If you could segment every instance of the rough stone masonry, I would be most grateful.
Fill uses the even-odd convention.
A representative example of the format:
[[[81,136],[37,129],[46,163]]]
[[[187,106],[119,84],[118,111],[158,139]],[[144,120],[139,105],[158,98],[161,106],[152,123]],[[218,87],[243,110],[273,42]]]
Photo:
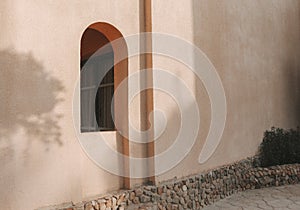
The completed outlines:
[[[228,196],[235,193],[249,189],[256,189],[273,186],[278,186],[299,183],[300,177],[300,164],[284,165],[266,168],[256,167],[257,158],[249,158],[244,160],[203,173],[180,179],[175,179],[161,183],[156,186],[141,186],[131,190],[121,191],[96,199],[88,201],[83,201],[76,204],[71,203],[55,207],[48,207],[48,209],[81,210],[99,210],[146,209],[150,210],[154,209],[165,210],[200,209]]]

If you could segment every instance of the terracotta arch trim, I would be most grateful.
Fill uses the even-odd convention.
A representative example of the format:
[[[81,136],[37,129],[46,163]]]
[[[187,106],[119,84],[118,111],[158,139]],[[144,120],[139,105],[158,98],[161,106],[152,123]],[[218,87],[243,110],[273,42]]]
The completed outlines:
[[[108,42],[112,42],[111,46],[113,50],[114,56],[114,89],[116,89],[121,82],[128,77],[128,49],[124,38],[120,31],[110,24],[102,22],[98,22],[90,25],[87,29],[92,29],[104,35],[108,41]],[[128,95],[118,98],[116,97],[114,98],[115,102],[114,104],[115,108],[115,120],[118,120],[120,125],[122,125],[122,129],[128,131],[128,107],[123,107],[128,105]],[[123,187],[129,190],[130,186],[130,169],[129,164],[130,164],[128,160],[124,159],[123,164],[122,170],[124,170],[125,177],[122,178]],[[121,147],[120,149],[123,155],[129,156],[129,140],[125,137],[121,136],[117,131],[116,134],[116,140],[120,143]],[[128,84],[122,86],[127,90],[124,92],[128,93]],[[121,39],[116,44],[112,43],[117,39]],[[120,58],[124,58],[120,62],[116,63]]]

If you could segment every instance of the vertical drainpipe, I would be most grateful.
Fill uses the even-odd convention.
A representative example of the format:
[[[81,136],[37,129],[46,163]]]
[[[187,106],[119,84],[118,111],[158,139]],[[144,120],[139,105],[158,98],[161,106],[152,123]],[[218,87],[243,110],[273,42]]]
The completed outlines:
[[[145,54],[145,69],[147,69],[146,79],[145,83],[146,82],[148,87],[152,87],[153,85],[153,75],[152,46],[152,1],[150,0],[144,0],[144,24],[145,24],[144,28],[146,33],[148,33],[145,39],[145,43],[146,51],[150,53]],[[146,147],[147,153],[147,157],[149,158],[148,165],[149,174],[154,174],[155,168],[155,164],[154,159],[150,159],[149,157],[154,157],[155,152],[154,141],[153,142],[154,135],[154,125],[152,125],[152,129],[151,129],[153,132],[149,132],[148,138],[147,149]],[[154,123],[154,119],[153,121],[154,116],[149,114],[153,112],[154,105],[153,102],[153,89],[151,88],[146,90],[146,111],[146,127],[149,129],[151,126],[150,120],[153,124]],[[149,179],[147,180],[148,184],[155,184],[155,176],[153,175],[147,178]]]

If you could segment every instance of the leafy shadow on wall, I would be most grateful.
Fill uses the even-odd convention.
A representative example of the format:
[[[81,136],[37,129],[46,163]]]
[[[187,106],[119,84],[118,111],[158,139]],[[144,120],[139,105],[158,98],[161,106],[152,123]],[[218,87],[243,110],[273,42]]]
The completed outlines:
[[[32,142],[37,140],[45,144],[45,149],[49,149],[50,144],[63,145],[60,139],[61,133],[58,121],[62,116],[54,113],[54,108],[63,100],[57,95],[65,90],[61,82],[46,72],[41,64],[35,60],[31,53],[25,54],[18,53],[13,50],[2,50],[0,53],[0,68],[1,72],[0,83],[0,100],[1,104],[0,115],[0,152],[1,156],[6,158],[14,154],[14,148],[11,137],[21,128],[25,134],[17,141],[27,141],[27,145],[25,151],[29,149]]]

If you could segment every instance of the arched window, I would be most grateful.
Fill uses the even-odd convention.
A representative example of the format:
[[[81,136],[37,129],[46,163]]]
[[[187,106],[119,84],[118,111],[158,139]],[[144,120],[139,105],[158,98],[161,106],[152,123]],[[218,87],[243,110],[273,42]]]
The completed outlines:
[[[126,135],[128,137],[128,84],[126,79],[128,75],[128,50],[126,42],[121,32],[109,23],[98,22],[90,25],[84,32],[81,39],[80,58],[80,62],[81,66],[80,71],[80,126],[81,132],[106,131],[115,131],[116,129],[115,125],[117,125],[116,139],[121,140],[126,144],[124,154],[127,153],[128,148]],[[113,94],[117,88],[118,90],[118,94]],[[118,88],[122,82],[122,88]],[[120,136],[121,132],[125,136]]]
[[[112,46],[109,44],[109,40],[100,32],[94,29],[88,28],[83,35],[81,43],[81,81],[80,85],[81,89],[81,132],[106,131],[111,131],[115,129],[115,126],[113,121],[114,109],[113,99],[114,87],[114,54]]]
[[[89,27],[84,33],[81,42],[81,80],[80,84],[81,90],[81,132],[106,131],[111,131],[115,129],[115,126],[113,121],[114,109],[113,101],[114,85],[114,54],[112,46],[109,44],[109,40],[100,32]]]

